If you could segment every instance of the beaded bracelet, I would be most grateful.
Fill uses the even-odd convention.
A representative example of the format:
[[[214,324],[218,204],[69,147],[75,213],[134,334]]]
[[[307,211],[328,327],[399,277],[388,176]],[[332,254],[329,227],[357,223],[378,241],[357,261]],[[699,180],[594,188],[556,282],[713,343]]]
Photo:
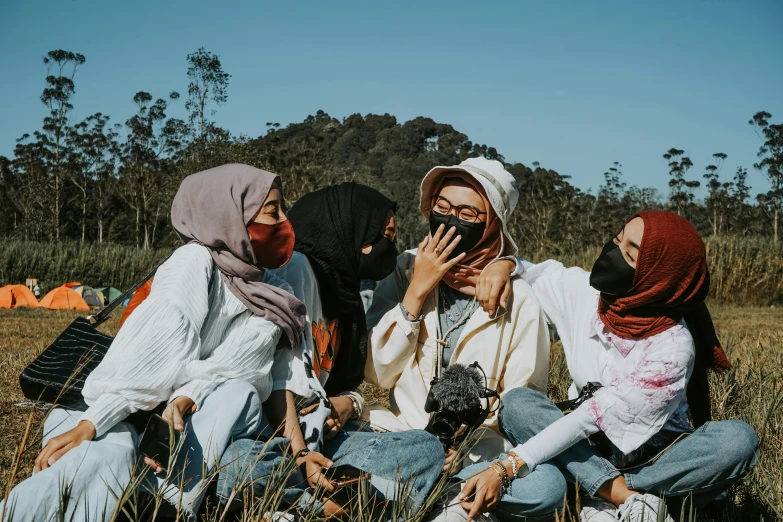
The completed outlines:
[[[501,473],[501,471],[497,469],[497,466],[493,463],[490,467],[498,476],[500,480],[500,495],[502,496],[505,494],[506,488],[504,484],[504,477]]]
[[[510,486],[510,481],[505,466],[502,465],[499,460],[493,461],[493,466],[497,467],[502,473],[502,481],[505,490]]]

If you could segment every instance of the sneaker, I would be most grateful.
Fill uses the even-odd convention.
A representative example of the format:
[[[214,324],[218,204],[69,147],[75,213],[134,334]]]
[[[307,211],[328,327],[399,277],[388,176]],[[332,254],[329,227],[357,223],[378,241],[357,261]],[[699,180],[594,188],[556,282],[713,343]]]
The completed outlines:
[[[674,522],[673,518],[668,514],[665,502],[656,495],[648,494],[632,494],[618,509],[618,513],[620,522],[659,522],[660,519],[664,522]]]
[[[580,512],[580,522],[617,522],[617,508],[611,503],[599,498],[584,497],[581,502],[582,508]]]

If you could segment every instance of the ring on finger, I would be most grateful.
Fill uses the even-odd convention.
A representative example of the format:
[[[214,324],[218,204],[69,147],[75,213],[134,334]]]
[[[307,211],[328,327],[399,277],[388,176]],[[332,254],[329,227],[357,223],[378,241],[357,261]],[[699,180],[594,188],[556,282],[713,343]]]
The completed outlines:
[[[439,254],[441,253],[441,249],[436,247],[435,250],[435,252]]]

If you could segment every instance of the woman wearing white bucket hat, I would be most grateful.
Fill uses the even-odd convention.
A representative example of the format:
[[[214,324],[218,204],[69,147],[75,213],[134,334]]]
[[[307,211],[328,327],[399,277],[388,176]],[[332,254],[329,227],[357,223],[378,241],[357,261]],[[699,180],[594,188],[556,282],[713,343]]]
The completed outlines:
[[[500,299],[501,310],[477,304],[499,280],[510,280],[513,264],[496,262],[515,255],[518,250],[507,229],[508,220],[518,200],[518,191],[513,177],[499,161],[471,158],[456,166],[432,168],[421,184],[420,209],[430,224],[430,234],[414,249],[400,255],[394,272],[378,284],[372,305],[367,314],[370,342],[365,379],[390,391],[391,409],[377,405],[366,408],[364,417],[374,428],[392,431],[426,428],[431,418],[424,405],[433,379],[441,376],[444,369],[460,364],[465,366],[477,362],[486,374],[486,387],[496,392],[501,399],[509,389],[528,386],[544,393],[547,388],[550,344],[545,317],[528,284],[518,278],[511,281],[512,294],[505,292]],[[502,518],[550,516],[562,505],[566,489],[565,479],[555,466],[548,466],[514,481],[493,511]],[[496,414],[492,413],[474,434],[476,443],[462,463],[451,464],[453,452],[447,454],[448,472],[455,473],[461,464],[469,466],[457,476],[463,478],[487,465],[512,447],[499,430]],[[457,505],[449,509],[459,518],[466,518],[469,513]],[[489,410],[497,410],[497,397],[488,401]],[[491,271],[496,277],[486,278]]]

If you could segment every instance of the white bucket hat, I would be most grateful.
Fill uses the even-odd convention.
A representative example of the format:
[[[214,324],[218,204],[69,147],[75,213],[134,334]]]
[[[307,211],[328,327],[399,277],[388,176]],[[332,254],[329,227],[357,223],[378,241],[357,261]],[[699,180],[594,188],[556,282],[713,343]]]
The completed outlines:
[[[425,176],[421,185],[420,209],[426,218],[429,218],[432,202],[424,194],[432,194],[434,187],[438,186],[449,172],[460,171],[470,175],[481,184],[496,215],[500,218],[502,225],[503,244],[500,255],[517,255],[518,248],[508,232],[507,224],[510,216],[518,203],[519,193],[514,178],[504,167],[502,163],[496,160],[491,160],[480,158],[470,158],[455,166],[437,166],[431,169]]]

